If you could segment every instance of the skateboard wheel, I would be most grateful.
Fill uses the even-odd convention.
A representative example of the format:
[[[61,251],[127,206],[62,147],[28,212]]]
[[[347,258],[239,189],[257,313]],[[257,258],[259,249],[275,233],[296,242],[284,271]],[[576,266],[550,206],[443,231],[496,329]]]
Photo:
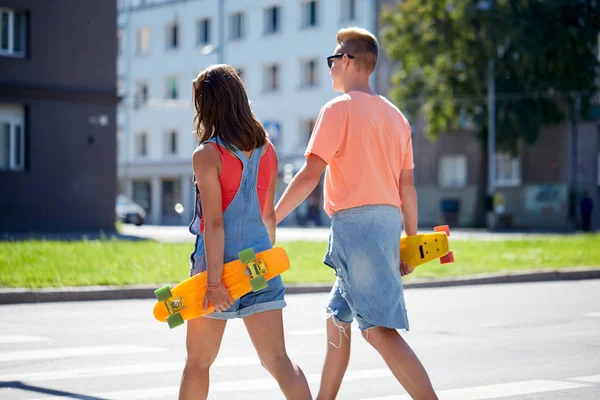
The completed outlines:
[[[442,264],[453,263],[454,261],[454,257],[453,252],[450,252],[440,258],[440,263]]]
[[[156,297],[159,302],[164,301],[173,296],[170,288],[169,286],[164,286],[154,291]]]
[[[254,251],[252,248],[248,248],[238,253],[238,255],[242,264],[246,264],[256,259],[256,256]]]
[[[448,225],[440,225],[442,226],[438,226],[434,227],[434,232],[445,232],[447,236],[450,236],[450,230]]]
[[[250,282],[253,292],[255,292],[259,291],[268,287],[268,284],[264,276],[259,276],[249,281]]]
[[[170,328],[171,329],[172,329],[181,325],[183,325],[184,321],[180,313],[176,313],[167,317],[167,322]]]

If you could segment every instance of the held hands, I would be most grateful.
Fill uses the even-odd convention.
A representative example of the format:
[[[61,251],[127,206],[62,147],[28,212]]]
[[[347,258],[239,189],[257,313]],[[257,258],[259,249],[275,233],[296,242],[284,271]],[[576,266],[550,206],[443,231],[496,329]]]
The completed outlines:
[[[209,302],[213,305],[216,312],[220,312],[225,311],[233,305],[234,301],[228,291],[223,282],[216,284],[208,284],[206,293],[204,298],[203,307],[205,311],[208,308]]]
[[[400,267],[401,276],[405,276],[413,272],[414,270],[414,268],[409,267],[407,263],[402,261],[401,260]]]

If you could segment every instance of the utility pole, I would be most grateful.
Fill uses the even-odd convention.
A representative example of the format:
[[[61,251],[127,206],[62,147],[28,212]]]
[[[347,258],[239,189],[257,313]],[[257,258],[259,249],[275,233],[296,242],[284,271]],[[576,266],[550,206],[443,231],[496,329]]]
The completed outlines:
[[[218,63],[220,64],[224,63],[224,58],[225,36],[224,32],[225,18],[225,14],[224,10],[225,6],[225,0],[219,0],[218,14],[219,24],[219,36]]]

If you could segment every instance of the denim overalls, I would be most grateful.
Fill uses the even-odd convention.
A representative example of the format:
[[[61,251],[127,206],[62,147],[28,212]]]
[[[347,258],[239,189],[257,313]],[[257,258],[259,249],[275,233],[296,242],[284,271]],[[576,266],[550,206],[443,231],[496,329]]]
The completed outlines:
[[[263,221],[258,196],[257,188],[258,168],[260,163],[263,147],[255,148],[250,158],[233,146],[235,150],[234,155],[242,161],[243,170],[239,188],[232,201],[223,213],[224,229],[224,264],[239,258],[238,253],[247,248],[253,248],[256,253],[267,250],[272,248],[267,229]],[[224,312],[213,312],[205,317],[219,319],[229,319],[239,317],[244,317],[265,311],[280,309],[286,306],[284,298],[284,288],[280,275],[268,281],[269,287],[255,293],[250,292],[234,302],[233,306]],[[207,265],[204,240],[205,231],[199,233],[202,211],[199,193],[196,185],[196,197],[194,215],[189,227],[190,232],[196,236],[194,252],[190,255],[190,277],[207,270]],[[211,142],[224,146],[221,139],[212,138],[204,143]],[[225,151],[223,147],[219,149]]]

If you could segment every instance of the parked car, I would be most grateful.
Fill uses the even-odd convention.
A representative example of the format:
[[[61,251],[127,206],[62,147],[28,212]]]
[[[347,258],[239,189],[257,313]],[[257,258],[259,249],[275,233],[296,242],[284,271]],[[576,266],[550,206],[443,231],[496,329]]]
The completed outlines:
[[[123,195],[119,195],[116,201],[116,205],[115,209],[118,220],[119,220],[125,223],[131,223],[139,226],[143,224],[146,216],[145,210],[139,205]]]

